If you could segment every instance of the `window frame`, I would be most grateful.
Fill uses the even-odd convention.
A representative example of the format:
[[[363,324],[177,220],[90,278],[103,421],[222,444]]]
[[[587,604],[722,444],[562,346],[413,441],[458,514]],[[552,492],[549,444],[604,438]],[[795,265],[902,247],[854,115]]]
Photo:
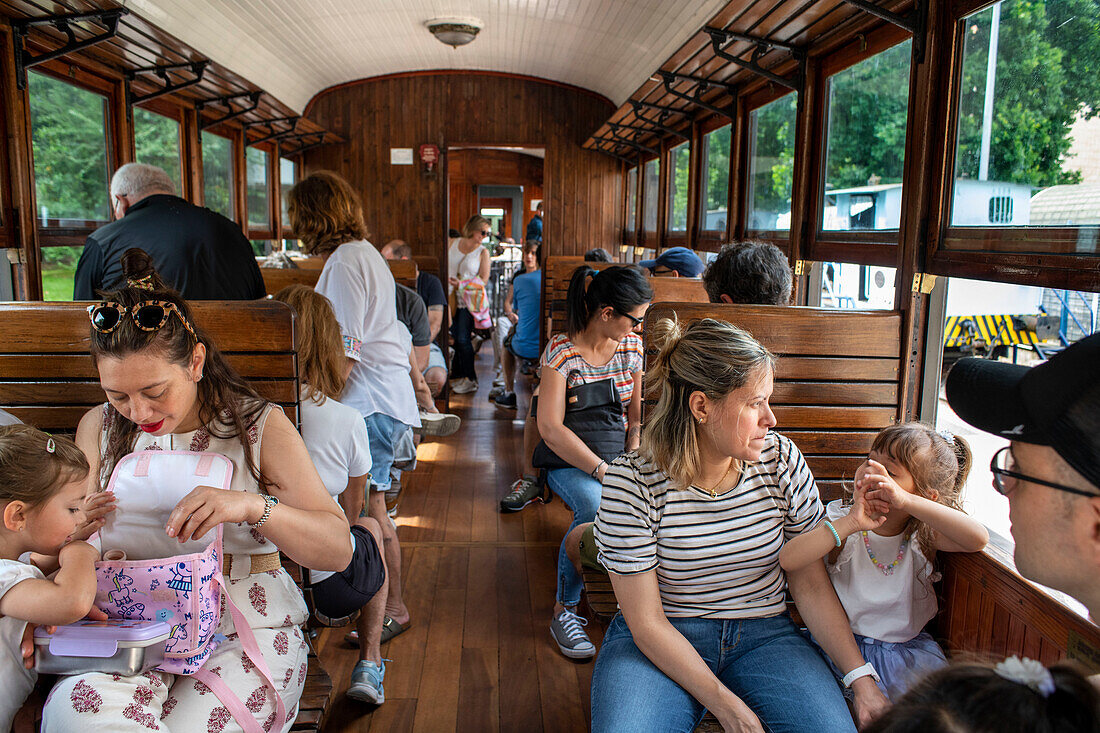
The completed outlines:
[[[293,231],[289,223],[289,217],[283,222],[282,207],[282,196],[281,161],[285,159],[294,165],[294,179],[292,186],[301,180],[301,166],[300,161],[296,161],[283,155],[284,151],[276,142],[274,159],[278,179],[275,186],[277,196],[277,200],[273,201],[273,209],[275,216],[275,225],[280,233],[279,241],[286,239],[295,239]]]
[[[717,251],[722,245],[730,240],[740,213],[736,192],[739,188],[739,177],[734,172],[740,149],[738,135],[741,126],[739,113],[736,120],[717,115],[710,115],[695,125],[698,151],[697,157],[698,163],[696,172],[693,178],[696,192],[694,210],[696,224],[693,230],[696,249],[707,251]],[[704,195],[706,170],[703,164],[706,135],[728,125],[730,129],[730,140],[729,165],[726,172],[727,182],[727,193],[726,198],[727,208],[726,227],[721,230],[710,230],[702,228],[705,217],[705,204]]]
[[[935,74],[936,86],[945,90],[943,104],[934,114],[934,129],[929,131],[930,138],[952,141],[933,152],[932,195],[936,225],[929,227],[927,250],[928,271],[942,275],[1018,282],[1026,279],[1031,285],[1076,290],[1094,290],[1100,259],[1097,255],[1079,254],[1075,245],[1081,240],[1091,241],[1095,252],[1100,240],[1100,226],[1054,227],[954,227],[950,221],[954,185],[965,23],[965,17],[989,8],[995,3],[990,0],[949,0],[948,6],[939,18],[938,30],[949,63],[940,65]]]
[[[745,239],[760,240],[773,243],[789,255],[792,233],[795,223],[793,216],[795,198],[798,192],[796,175],[801,151],[797,135],[798,115],[801,91],[772,86],[761,88],[740,98],[738,116],[741,121],[739,165],[744,183],[741,187],[739,209],[741,213],[740,231]],[[749,198],[751,190],[750,184],[753,149],[752,130],[749,121],[751,113],[792,93],[796,95],[794,162],[792,166],[792,213],[791,230],[776,230],[753,229],[748,226],[748,220],[752,207]]]
[[[270,142],[257,145],[246,144],[243,148],[245,183],[245,206],[244,219],[247,230],[246,236],[250,239],[278,240],[282,238],[275,235],[278,225],[277,218],[282,212],[275,210],[279,203],[274,190],[280,186],[274,180],[281,172],[278,168],[279,152],[276,145]],[[247,196],[247,152],[248,148],[254,148],[266,154],[267,158],[267,228],[254,227],[248,217]]]
[[[27,138],[30,184],[35,204],[33,219],[39,247],[83,245],[90,234],[100,227],[114,220],[110,197],[110,180],[114,173],[123,163],[120,142],[123,138],[123,122],[119,113],[124,107],[124,95],[121,82],[92,72],[79,65],[60,58],[36,65],[33,70],[28,69],[27,73],[39,72],[54,79],[101,96],[106,100],[104,130],[107,177],[104,183],[108,206],[108,217],[105,221],[83,226],[62,227],[43,225],[38,215],[37,188],[34,173],[33,142],[33,130],[30,124],[30,98],[29,85],[26,91],[27,115]]]
[[[202,119],[200,115],[199,119],[198,142],[198,172],[202,179],[202,194],[197,205],[205,207],[205,190],[206,186],[205,173],[203,162],[203,151],[202,134],[209,133],[226,139],[230,142],[231,159],[232,163],[230,173],[233,189],[230,199],[232,208],[232,215],[226,217],[236,222],[247,236],[247,213],[245,212],[242,220],[242,211],[245,207],[242,203],[243,189],[248,184],[241,182],[245,177],[243,148],[240,142],[242,131],[238,128],[223,124],[211,126],[201,129]]]
[[[659,247],[661,227],[662,223],[661,219],[662,183],[666,167],[661,163],[664,151],[662,148],[661,155],[648,155],[640,157],[639,166],[642,172],[639,178],[638,227],[636,239],[636,247],[651,248]],[[655,230],[646,229],[646,217],[648,210],[645,199],[646,183],[645,167],[656,159],[658,166],[657,193],[655,198],[656,214]]]
[[[698,168],[695,159],[698,146],[694,144],[694,134],[685,139],[670,135],[662,143],[662,155],[665,161],[662,167],[668,170],[663,191],[663,206],[659,204],[659,210],[663,208],[664,212],[663,222],[659,222],[662,234],[662,247],[688,246],[694,222],[692,199],[698,197],[698,191],[694,183],[694,176]],[[683,230],[671,231],[671,222],[672,214],[671,199],[674,183],[673,151],[684,145],[688,146],[687,200],[685,206],[685,226]]]
[[[866,265],[897,267],[901,253],[904,228],[858,231],[827,231],[822,229],[828,136],[828,83],[831,77],[914,37],[906,30],[886,23],[875,26],[873,33],[859,34],[847,41],[836,50],[820,59],[812,78],[806,84],[812,84],[813,106],[809,156],[810,184],[804,204],[802,259],[817,261],[843,261]],[[913,64],[911,55],[909,78],[910,100],[907,109],[905,154],[901,176],[904,182],[913,162],[908,155],[913,123],[912,95],[917,67]],[[904,212],[911,193],[903,189],[900,209]],[[796,141],[796,155],[800,149]],[[792,227],[799,223],[792,220]]]
[[[640,174],[643,169],[643,164],[640,160],[632,165],[624,163],[622,171],[623,191],[623,200],[622,204],[623,220],[621,243],[622,247],[629,247],[635,244],[639,229],[639,205],[640,197],[639,182]],[[634,196],[634,214],[632,223],[630,219],[630,197],[632,192]],[[634,181],[633,192],[630,191],[630,172],[634,172]]]
[[[169,118],[177,123],[179,127],[179,147],[181,186],[176,195],[187,200],[191,200],[192,179],[187,164],[188,157],[187,150],[188,144],[184,108],[163,98],[157,98],[128,107],[128,120],[131,130],[131,139],[135,141],[131,157],[136,162],[136,138],[133,133],[133,110],[140,109]]]

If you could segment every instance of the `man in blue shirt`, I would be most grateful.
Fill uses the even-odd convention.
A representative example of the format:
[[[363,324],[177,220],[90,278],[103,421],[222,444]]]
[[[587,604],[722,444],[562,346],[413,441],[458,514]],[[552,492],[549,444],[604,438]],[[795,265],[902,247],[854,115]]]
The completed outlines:
[[[523,247],[523,270],[515,275],[509,288],[509,293],[505,300],[505,314],[514,325],[511,331],[504,339],[502,359],[504,382],[504,391],[493,399],[496,405],[506,409],[515,410],[517,406],[514,384],[516,359],[536,360],[539,356],[539,324],[541,293],[541,274],[538,242],[528,240]]]
[[[543,236],[543,203],[540,201],[537,205],[536,212],[528,224],[526,230],[525,237],[525,241],[530,241],[534,240],[541,243]]]

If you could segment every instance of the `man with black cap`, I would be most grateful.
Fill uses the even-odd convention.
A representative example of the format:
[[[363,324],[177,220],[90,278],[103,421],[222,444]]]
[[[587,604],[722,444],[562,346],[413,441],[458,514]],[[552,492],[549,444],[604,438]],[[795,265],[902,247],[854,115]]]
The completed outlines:
[[[975,358],[961,359],[952,369],[945,384],[948,403],[960,418],[985,431],[1009,439],[1011,444],[994,455],[991,468],[995,488],[1009,499],[1016,568],[1026,578],[1065,592],[1084,603],[1093,619],[1100,619],[1100,334],[1093,334],[1034,368]]]

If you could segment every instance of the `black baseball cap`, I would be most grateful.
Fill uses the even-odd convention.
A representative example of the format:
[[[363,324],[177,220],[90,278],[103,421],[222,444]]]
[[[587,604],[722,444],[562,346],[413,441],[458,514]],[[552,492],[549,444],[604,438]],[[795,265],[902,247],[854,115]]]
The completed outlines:
[[[1077,342],[1038,366],[1030,367],[977,358],[963,358],[953,366],[946,380],[946,397],[951,407],[960,418],[981,430],[1015,441],[1050,446],[1071,466],[1095,487],[1100,488],[1100,332]]]

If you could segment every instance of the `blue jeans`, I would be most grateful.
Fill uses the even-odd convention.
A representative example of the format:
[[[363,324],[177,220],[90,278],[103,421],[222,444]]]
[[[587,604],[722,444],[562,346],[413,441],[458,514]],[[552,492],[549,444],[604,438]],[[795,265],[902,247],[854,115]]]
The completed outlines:
[[[456,351],[452,360],[450,377],[453,379],[466,378],[477,380],[474,362],[474,352],[472,342],[474,319],[468,308],[456,308],[450,331],[453,338],[452,345]]]
[[[399,441],[410,426],[388,415],[381,413],[373,413],[365,418],[369,441],[372,464],[370,485],[367,490],[368,494],[366,498],[369,504],[369,491],[386,491],[391,485],[391,471]]]
[[[733,620],[690,618],[669,618],[673,626],[689,641],[715,675],[759,717],[765,729],[774,733],[812,733],[840,731],[854,733],[855,727],[839,688],[822,657],[800,633],[787,614],[765,618]],[[615,616],[605,635],[594,670],[592,684],[592,733],[651,731],[692,731],[704,714],[704,707],[660,670],[638,649],[621,614]]]
[[[566,468],[549,470],[547,476],[547,484],[566,504],[573,512],[573,521],[566,534],[580,524],[594,521],[599,506],[602,489],[601,482],[579,468]],[[579,604],[583,581],[566,555],[564,537],[559,552],[557,569],[558,575],[557,602],[569,607]]]

